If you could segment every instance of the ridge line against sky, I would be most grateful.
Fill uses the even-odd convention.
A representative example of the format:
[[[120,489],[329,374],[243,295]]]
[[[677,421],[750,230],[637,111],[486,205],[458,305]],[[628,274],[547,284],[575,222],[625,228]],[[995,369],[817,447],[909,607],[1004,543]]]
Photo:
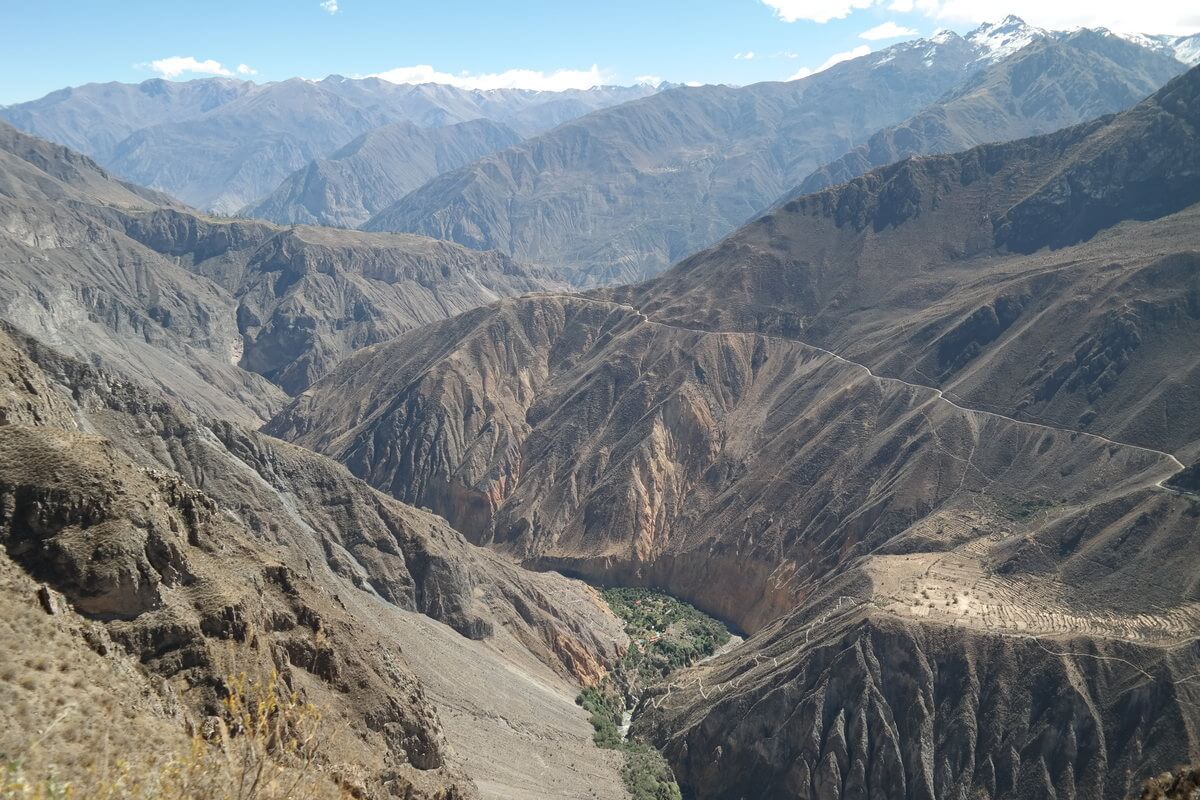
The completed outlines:
[[[1012,13],[1042,28],[1107,27],[1117,31],[1175,35],[1200,32],[1200,9],[1172,0],[1148,0],[1135,4],[1096,0],[699,0],[649,3],[615,0],[601,7],[536,0],[503,4],[448,0],[436,4],[386,2],[382,0],[260,0],[250,3],[216,0],[163,3],[159,0],[43,0],[37,3],[9,3],[4,12],[9,33],[0,61],[0,104],[32,100],[62,87],[106,81],[137,82],[156,76],[176,80],[216,76],[271,81],[302,77],[376,75],[395,82],[439,82],[464,88],[560,90],[598,85],[670,82],[743,84],[802,77],[845,59],[948,28],[963,33],[984,21],[997,21]]]

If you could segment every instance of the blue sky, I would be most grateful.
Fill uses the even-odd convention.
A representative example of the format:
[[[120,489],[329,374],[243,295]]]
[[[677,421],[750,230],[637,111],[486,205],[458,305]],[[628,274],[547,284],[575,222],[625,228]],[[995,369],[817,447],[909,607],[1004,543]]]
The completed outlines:
[[[1200,30],[1200,13],[1175,0],[1150,0],[1137,4],[1104,0],[833,0],[696,0],[689,2],[610,0],[600,4],[576,0],[504,2],[381,0],[260,0],[190,2],[186,0],[0,0],[4,47],[0,52],[0,104],[33,99],[60,87],[109,80],[135,82],[161,74],[184,80],[220,71],[266,81],[298,76],[318,79],[332,73],[354,76],[398,70],[393,76],[423,76],[433,71],[481,85],[509,84],[548,87],[603,81],[626,84],[651,76],[672,81],[740,84],[789,78],[804,68],[816,68],[836,54],[886,47],[906,36],[865,39],[862,34],[883,24],[925,35],[945,26],[963,32],[982,20],[998,20],[1011,11],[1048,27],[1105,24],[1113,28],[1175,33]]]

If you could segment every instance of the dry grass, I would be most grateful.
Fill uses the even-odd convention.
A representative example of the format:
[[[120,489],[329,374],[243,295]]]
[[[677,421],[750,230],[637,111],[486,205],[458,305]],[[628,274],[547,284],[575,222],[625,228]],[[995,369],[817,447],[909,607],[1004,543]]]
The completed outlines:
[[[52,736],[61,736],[65,712],[54,720],[25,750],[24,757],[5,765],[0,773],[0,800],[236,800],[332,800],[345,795],[316,765],[321,749],[321,714],[319,709],[282,689],[274,672],[268,679],[250,682],[243,674],[230,680],[222,718],[205,727],[176,752],[164,754],[134,753],[110,759],[105,755],[79,775],[61,776],[52,764],[35,769],[27,765]]]

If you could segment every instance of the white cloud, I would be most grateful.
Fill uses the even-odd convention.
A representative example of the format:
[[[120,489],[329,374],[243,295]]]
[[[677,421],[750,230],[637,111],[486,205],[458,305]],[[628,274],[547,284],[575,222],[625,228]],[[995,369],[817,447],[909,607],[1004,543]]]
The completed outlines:
[[[173,79],[185,74],[196,74],[226,76],[230,76],[234,73],[217,61],[212,59],[199,60],[191,56],[173,56],[135,65],[135,67],[152,69],[165,79]],[[246,65],[240,65],[238,72]],[[252,72],[242,74],[254,74]]]
[[[876,0],[761,0],[764,4],[773,9],[778,17],[785,22],[793,22],[804,20],[822,23],[846,17],[854,10],[870,7]]]
[[[634,78],[634,83],[640,85],[656,86],[662,83],[664,79],[660,76],[656,75],[642,75]]]
[[[465,89],[484,90],[514,88],[550,91],[560,91],[568,89],[586,89],[606,83],[607,73],[594,65],[588,70],[559,69],[551,72],[523,69],[512,69],[499,73],[472,74],[464,71],[458,74],[439,72],[428,64],[394,68],[370,76],[400,84],[433,83],[445,84]]]
[[[787,79],[789,80],[797,80],[823,71],[841,62],[867,55],[872,51],[869,45],[861,45],[851,50],[837,53],[831,56],[821,65],[814,69],[803,67]]]
[[[236,67],[236,71],[239,75],[252,76],[257,74],[258,70],[251,67],[245,64],[240,64]]]
[[[340,9],[338,0],[323,0],[319,4],[321,9],[332,15],[338,13]]]
[[[1009,14],[1019,16],[1032,25],[1053,29],[1070,29],[1078,27],[1104,27],[1123,32],[1185,34],[1200,31],[1200,12],[1195,4],[1173,0],[1143,0],[1137,3],[1113,0],[1056,0],[1052,3],[1041,0],[1014,0],[1002,3],[991,0],[913,0],[915,9],[928,16],[943,20],[970,22],[999,21]]]
[[[918,31],[912,28],[899,25],[893,21],[888,21],[860,33],[858,37],[870,41],[883,40],[904,37],[909,37],[917,35]]]
[[[1052,29],[1067,30],[1079,27],[1104,27],[1123,32],[1188,34],[1200,31],[1200,13],[1195,4],[1171,0],[1144,0],[1135,4],[1123,0],[955,0],[761,0],[784,22],[805,20],[822,23],[847,17],[855,10],[875,7],[901,13],[917,12],[932,20],[976,24],[988,21],[997,22],[1012,13],[1033,25]]]
[[[687,87],[696,88],[706,85],[701,82],[697,81],[688,81],[683,84]]]
[[[756,55],[754,51],[748,51],[744,52],[735,53],[734,58],[736,60],[753,60]]]

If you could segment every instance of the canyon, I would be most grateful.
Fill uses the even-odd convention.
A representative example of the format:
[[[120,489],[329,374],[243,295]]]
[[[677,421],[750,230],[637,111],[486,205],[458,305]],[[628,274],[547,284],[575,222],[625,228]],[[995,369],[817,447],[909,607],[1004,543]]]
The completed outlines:
[[[326,453],[381,490],[438,511],[467,536],[540,569],[553,569],[608,584],[660,586],[752,634],[745,645],[680,677],[634,727],[665,747],[683,788],[702,796],[936,796],[979,790],[999,796],[1083,792],[1121,798],[1137,789],[1138,760],[1184,761],[1195,746],[1187,719],[1195,702],[1197,497],[1169,485],[1199,455],[1194,383],[1198,367],[1196,137],[1200,72],[1193,70],[1125,113],[1040,137],[900,163],[783,206],[650,282],[582,295],[543,294],[506,301],[422,328],[350,357],[270,422],[266,431]]]
[[[332,793],[369,800],[876,798],[1122,798],[1188,792],[1200,737],[1200,70],[1196,37],[1048,31],[1013,17],[960,34],[944,31],[843,61],[796,80],[737,86],[648,85],[543,91],[391,83],[377,77],[88,84],[1,111],[0,200],[0,776],[86,782],[117,753],[135,771],[163,770],[168,753],[222,751],[251,734],[229,711],[246,679],[267,676],[279,698],[320,710],[321,755],[306,765]]]

